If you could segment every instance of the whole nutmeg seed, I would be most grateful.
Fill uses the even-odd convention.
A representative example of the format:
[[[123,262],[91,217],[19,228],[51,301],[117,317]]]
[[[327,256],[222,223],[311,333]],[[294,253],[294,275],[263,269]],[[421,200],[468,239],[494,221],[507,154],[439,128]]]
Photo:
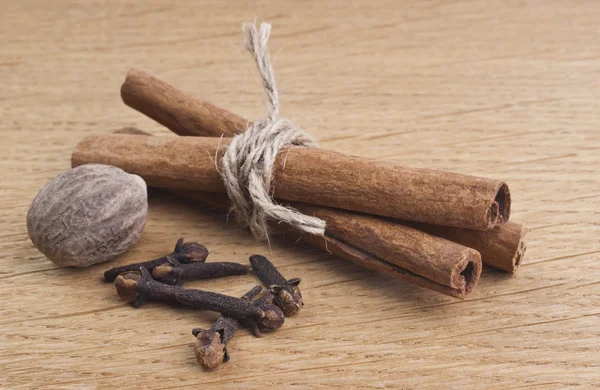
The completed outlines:
[[[33,244],[54,263],[65,266],[84,267],[109,260],[123,253],[139,239],[146,221],[148,205],[146,184],[142,178],[136,175],[129,174],[117,167],[95,164],[85,164],[59,175],[43,187],[32,202],[27,215],[27,229]]]

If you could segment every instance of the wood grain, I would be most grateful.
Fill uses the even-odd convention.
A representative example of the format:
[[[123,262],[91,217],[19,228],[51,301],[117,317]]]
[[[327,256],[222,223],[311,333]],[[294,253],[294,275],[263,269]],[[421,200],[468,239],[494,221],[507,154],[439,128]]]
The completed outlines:
[[[219,1],[167,3],[158,1],[48,1],[1,2],[0,121],[1,233],[0,314],[0,388],[122,387],[191,388],[294,386],[301,388],[351,387],[450,388],[555,388],[600,386],[600,221],[600,116],[598,3],[589,1],[508,1],[492,4],[481,1],[431,1],[331,2]],[[243,330],[228,343],[232,361],[207,374],[194,362],[192,327],[209,327],[217,315],[151,303],[137,311],[117,300],[113,287],[100,281],[106,264],[80,270],[56,267],[37,252],[26,235],[25,217],[30,201],[46,182],[69,167],[70,150],[86,135],[134,125],[165,136],[168,131],[123,105],[118,94],[128,67],[143,68],[169,82],[252,120],[263,116],[265,106],[257,73],[241,43],[241,23],[258,17],[274,23],[271,44],[284,115],[317,136],[325,148],[407,164],[506,180],[511,188],[513,218],[530,226],[527,255],[515,276],[485,268],[477,289],[464,303],[367,271],[312,248],[275,241],[271,250],[219,214],[167,196],[151,198],[148,224],[139,244],[108,266],[153,258],[170,252],[178,236],[201,241],[212,251],[208,261],[244,261],[252,253],[267,254],[288,277],[301,276],[306,307],[277,332],[256,340]],[[251,275],[189,284],[240,296],[256,282]]]

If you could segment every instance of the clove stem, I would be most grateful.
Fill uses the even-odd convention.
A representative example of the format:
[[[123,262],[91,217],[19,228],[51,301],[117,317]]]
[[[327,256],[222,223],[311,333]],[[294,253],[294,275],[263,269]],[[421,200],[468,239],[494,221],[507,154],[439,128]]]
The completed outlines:
[[[155,280],[168,284],[181,286],[185,280],[196,279],[205,279],[247,274],[250,268],[246,265],[232,262],[215,262],[211,263],[195,262],[183,264],[174,259],[170,260],[156,267],[152,271],[152,275]]]

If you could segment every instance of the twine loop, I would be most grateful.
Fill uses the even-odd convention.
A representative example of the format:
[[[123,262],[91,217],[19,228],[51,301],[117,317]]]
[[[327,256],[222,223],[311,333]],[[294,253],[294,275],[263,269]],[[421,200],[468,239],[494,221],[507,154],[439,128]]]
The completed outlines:
[[[270,193],[274,166],[277,155],[285,147],[318,147],[316,140],[287,119],[279,118],[279,99],[273,69],[268,55],[267,44],[271,27],[269,23],[261,23],[259,31],[255,23],[245,23],[243,27],[245,38],[245,47],[253,55],[263,82],[267,97],[268,117],[253,123],[242,133],[235,135],[227,148],[221,161],[221,175],[237,221],[250,229],[256,239],[268,239],[269,231],[266,221],[273,220],[286,223],[299,230],[313,235],[324,236],[326,223],[318,218],[305,215],[290,207],[286,207],[276,203]]]

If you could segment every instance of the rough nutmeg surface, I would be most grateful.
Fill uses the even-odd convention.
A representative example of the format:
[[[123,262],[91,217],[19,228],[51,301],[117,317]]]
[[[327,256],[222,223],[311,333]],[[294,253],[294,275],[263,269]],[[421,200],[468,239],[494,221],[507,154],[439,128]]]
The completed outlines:
[[[27,229],[33,244],[54,263],[65,266],[84,267],[109,260],[123,253],[139,239],[145,224],[148,211],[146,182],[140,177],[126,172],[117,167],[95,164],[85,164],[59,175],[43,187],[32,202],[27,215]]]

